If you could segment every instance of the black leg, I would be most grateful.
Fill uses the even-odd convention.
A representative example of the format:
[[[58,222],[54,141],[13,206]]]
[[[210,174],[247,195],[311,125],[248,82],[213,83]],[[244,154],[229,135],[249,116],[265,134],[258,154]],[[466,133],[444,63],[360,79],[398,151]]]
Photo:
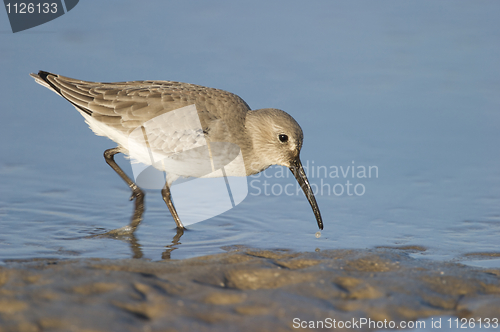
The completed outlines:
[[[173,218],[176,223],[178,229],[185,229],[185,228],[180,219],[175,208],[171,199],[171,194],[168,182],[166,182],[164,187],[161,192],[162,192],[162,196],[170,211]]]
[[[134,232],[142,220],[144,209],[144,198],[145,194],[143,192],[123,171],[116,163],[114,160],[114,154],[120,153],[120,149],[118,148],[109,149],[104,152],[104,156],[107,163],[129,186],[132,192],[130,200],[135,200],[135,207],[130,224],[131,225],[115,230],[109,232],[109,233],[118,235],[125,234],[129,234]]]

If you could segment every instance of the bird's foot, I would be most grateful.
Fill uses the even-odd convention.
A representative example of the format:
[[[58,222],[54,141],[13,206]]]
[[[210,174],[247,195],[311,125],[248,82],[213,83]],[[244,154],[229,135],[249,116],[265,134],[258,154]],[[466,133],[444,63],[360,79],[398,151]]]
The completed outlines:
[[[119,237],[128,236],[132,235],[135,229],[129,225],[123,227],[109,231],[103,234],[101,234],[101,236],[106,237]]]
[[[138,186],[134,184],[134,186],[131,186],[132,193],[130,198],[128,199],[131,201],[135,199],[140,197],[142,198],[144,197],[144,193]]]

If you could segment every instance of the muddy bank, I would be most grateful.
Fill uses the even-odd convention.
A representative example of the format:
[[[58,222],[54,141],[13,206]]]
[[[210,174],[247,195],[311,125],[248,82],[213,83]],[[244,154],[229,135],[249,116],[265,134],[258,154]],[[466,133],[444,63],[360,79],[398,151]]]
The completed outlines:
[[[350,321],[362,318],[375,320],[406,321],[441,315],[454,315],[458,317],[500,318],[500,270],[485,270],[452,263],[441,263],[412,259],[407,254],[419,247],[402,249],[383,248],[372,250],[335,250],[307,253],[238,249],[222,254],[189,259],[152,262],[141,260],[44,260],[25,262],[10,262],[0,268],[0,331],[252,331],[294,331],[294,318],[304,321],[317,321],[329,318],[338,321]]]

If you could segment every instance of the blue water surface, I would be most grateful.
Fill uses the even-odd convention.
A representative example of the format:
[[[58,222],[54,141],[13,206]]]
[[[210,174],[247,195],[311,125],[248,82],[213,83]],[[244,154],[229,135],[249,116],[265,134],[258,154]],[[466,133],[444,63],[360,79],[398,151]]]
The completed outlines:
[[[500,3],[496,1],[382,1],[331,2],[275,1],[230,2],[100,1],[80,1],[72,11],[49,23],[13,35],[5,13],[0,13],[0,104],[0,260],[44,258],[131,257],[178,259],[222,252],[238,246],[306,251],[341,248],[371,248],[379,246],[419,246],[426,249],[412,255],[419,257],[500,266],[499,260],[473,260],[473,253],[500,253],[500,61]],[[295,180],[288,171],[274,166],[258,177],[248,178],[249,194],[241,204],[223,214],[194,225],[177,240],[173,221],[158,191],[147,191],[145,218],[132,241],[88,237],[128,224],[132,210],[129,189],[104,161],[102,151],[115,146],[110,140],[93,134],[76,110],[66,101],[35,83],[28,73],[44,70],[80,79],[105,82],[150,79],[182,81],[223,89],[238,94],[254,109],[272,107],[287,111],[301,124],[305,137],[301,158],[308,171],[326,227],[318,239],[315,218],[304,195],[295,193]],[[130,161],[118,156],[118,163],[130,174]],[[281,191],[288,183],[290,195]],[[372,174],[361,173],[371,167]]]

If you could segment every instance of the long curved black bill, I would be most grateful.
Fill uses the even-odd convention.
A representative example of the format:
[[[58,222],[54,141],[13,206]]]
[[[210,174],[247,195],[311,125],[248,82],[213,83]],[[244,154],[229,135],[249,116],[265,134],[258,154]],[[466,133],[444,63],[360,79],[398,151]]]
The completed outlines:
[[[308,180],[302,166],[300,159],[298,157],[294,160],[293,160],[289,168],[297,180],[309,202],[315,215],[319,229],[323,231],[323,224],[321,215],[314,195]]]

